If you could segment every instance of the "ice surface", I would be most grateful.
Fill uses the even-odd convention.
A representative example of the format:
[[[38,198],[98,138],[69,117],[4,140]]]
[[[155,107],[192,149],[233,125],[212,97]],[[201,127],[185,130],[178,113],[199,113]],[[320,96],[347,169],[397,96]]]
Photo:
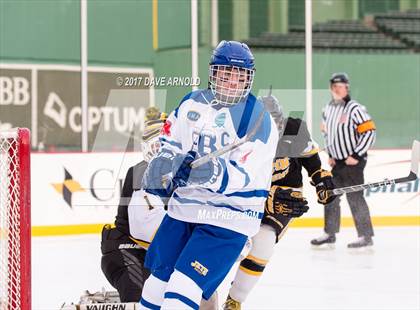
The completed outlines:
[[[244,310],[251,309],[352,309],[390,309],[395,310],[420,309],[420,227],[388,227],[375,229],[373,252],[357,252],[348,250],[345,245],[357,238],[354,228],[343,229],[337,236],[336,248],[332,250],[313,250],[308,242],[322,233],[321,229],[297,228],[288,230],[277,246],[273,257],[260,281],[243,306]],[[111,289],[100,269],[100,235],[84,235],[64,237],[33,237],[32,281],[33,289],[33,309],[37,310],[58,309],[63,302],[77,302],[83,290],[97,291],[102,288]],[[221,305],[227,294],[229,284],[235,274],[232,270],[219,289],[219,301]]]

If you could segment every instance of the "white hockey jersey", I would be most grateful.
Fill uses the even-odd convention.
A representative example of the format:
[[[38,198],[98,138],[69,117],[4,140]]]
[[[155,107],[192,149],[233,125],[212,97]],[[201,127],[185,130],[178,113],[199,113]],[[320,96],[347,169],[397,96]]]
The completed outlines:
[[[169,151],[184,154],[191,150],[195,151],[201,156],[213,152],[246,136],[255,126],[260,115],[264,112],[264,117],[253,138],[236,149],[222,155],[213,161],[215,167],[213,176],[206,183],[200,184],[189,183],[184,187],[177,188],[173,193],[168,203],[168,216],[183,221],[197,223],[205,223],[233,230],[248,236],[254,236],[258,231],[264,211],[264,205],[270,187],[272,171],[272,164],[278,141],[278,131],[269,113],[263,110],[262,104],[251,93],[246,101],[229,107],[213,104],[214,96],[210,90],[199,90],[186,95],[176,110],[171,113],[162,131],[161,139],[162,145],[161,151]]]
[[[166,215],[166,211],[164,207],[164,203],[158,196],[148,193],[142,189],[134,192],[127,208],[130,232],[130,235],[139,241],[139,245],[146,249],[151,242],[165,215]]]

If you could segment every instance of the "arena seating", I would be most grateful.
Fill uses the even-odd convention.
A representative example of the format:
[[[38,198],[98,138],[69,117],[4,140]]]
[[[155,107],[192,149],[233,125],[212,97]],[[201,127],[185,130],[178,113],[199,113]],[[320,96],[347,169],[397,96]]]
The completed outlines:
[[[330,21],[323,23],[314,24],[313,29],[313,49],[318,50],[351,51],[407,52],[418,52],[420,47],[420,10],[411,10],[404,12],[393,12],[385,14],[379,14],[374,17],[374,22],[367,25],[361,21]],[[264,33],[257,37],[251,38],[246,42],[253,48],[295,50],[302,50],[305,46],[305,35],[303,26],[290,26],[288,34]]]
[[[379,14],[375,16],[375,22],[379,30],[403,42],[409,47],[419,50],[420,48],[420,10],[411,10],[404,12],[393,12],[385,14]]]

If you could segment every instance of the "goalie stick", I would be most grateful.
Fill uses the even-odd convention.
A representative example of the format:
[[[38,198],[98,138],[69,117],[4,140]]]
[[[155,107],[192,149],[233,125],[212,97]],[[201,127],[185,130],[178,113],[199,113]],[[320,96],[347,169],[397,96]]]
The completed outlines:
[[[249,141],[254,137],[258,130],[263,120],[266,111],[263,107],[263,109],[260,113],[258,118],[253,128],[252,129],[246,136],[239,140],[231,144],[225,146],[215,151],[197,159],[193,161],[190,165],[193,169],[200,166],[215,158],[220,156],[239,147],[240,146]]]
[[[405,177],[398,178],[392,179],[386,179],[382,181],[351,186],[333,189],[334,190],[328,190],[327,193],[329,195],[339,195],[347,193],[355,192],[370,188],[374,188],[391,185],[399,183],[403,183],[413,181],[417,179],[418,175],[418,171],[420,155],[420,141],[414,140],[412,148],[411,169],[409,175]]]

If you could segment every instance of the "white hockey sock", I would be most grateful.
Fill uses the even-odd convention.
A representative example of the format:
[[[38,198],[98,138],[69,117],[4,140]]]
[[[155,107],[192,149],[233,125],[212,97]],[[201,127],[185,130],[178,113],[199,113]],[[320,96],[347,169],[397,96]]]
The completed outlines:
[[[230,297],[239,302],[244,302],[251,291],[256,285],[262,274],[260,268],[264,268],[273,253],[276,240],[275,230],[270,226],[263,224],[260,229],[260,230],[252,239],[252,247],[249,254],[243,262],[247,262],[246,266],[240,266],[233,281],[232,287],[229,292]]]
[[[174,310],[177,309],[183,310],[190,309],[199,309],[200,302],[202,298],[202,290],[194,281],[184,274],[176,270],[172,274],[165,291],[163,304],[162,305],[161,310],[168,309]]]
[[[139,306],[139,310],[152,309],[154,305],[159,307],[162,305],[164,298],[164,294],[166,287],[168,283],[161,280],[152,275],[150,275],[148,279],[145,281]]]

